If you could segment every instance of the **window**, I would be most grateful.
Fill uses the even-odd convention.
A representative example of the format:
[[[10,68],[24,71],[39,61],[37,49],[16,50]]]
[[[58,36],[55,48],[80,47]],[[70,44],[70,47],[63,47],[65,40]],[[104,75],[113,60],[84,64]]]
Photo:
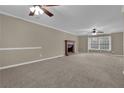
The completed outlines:
[[[88,49],[91,50],[105,50],[110,51],[111,49],[111,37],[109,36],[100,36],[96,37],[89,37],[88,40]]]
[[[91,48],[94,49],[98,49],[99,48],[98,45],[98,39],[96,38],[91,38]]]

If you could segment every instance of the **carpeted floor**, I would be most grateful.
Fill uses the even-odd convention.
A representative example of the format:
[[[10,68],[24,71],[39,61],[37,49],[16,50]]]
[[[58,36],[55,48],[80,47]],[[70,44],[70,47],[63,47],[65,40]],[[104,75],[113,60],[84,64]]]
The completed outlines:
[[[67,57],[63,57],[55,59],[44,61],[27,65],[11,68],[0,71],[1,78],[0,79],[1,84],[0,87],[5,87],[23,88],[21,87],[27,88],[31,87],[38,88],[63,88],[88,88],[92,87],[90,88],[98,87],[96,88],[103,87],[112,87],[112,88],[116,87],[120,88],[124,88],[124,76],[123,72],[124,70],[124,58],[122,57],[118,57],[109,55],[97,54],[78,54],[76,55],[69,56]]]

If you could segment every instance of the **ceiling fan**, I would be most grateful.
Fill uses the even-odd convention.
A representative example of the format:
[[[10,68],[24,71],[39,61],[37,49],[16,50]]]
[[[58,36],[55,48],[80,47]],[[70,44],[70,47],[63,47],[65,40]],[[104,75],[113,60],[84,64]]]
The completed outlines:
[[[94,30],[93,28],[91,34],[92,32],[92,36],[93,35],[101,34],[105,32],[101,31],[100,31],[94,28]]]
[[[47,8],[50,7],[57,6],[59,5],[33,5],[30,9],[29,17],[30,16],[32,16],[42,14],[44,13],[50,17],[54,16],[54,14],[50,12]]]
[[[91,35],[104,34],[104,32],[95,28],[91,28],[93,29],[81,29],[77,32],[86,34]]]

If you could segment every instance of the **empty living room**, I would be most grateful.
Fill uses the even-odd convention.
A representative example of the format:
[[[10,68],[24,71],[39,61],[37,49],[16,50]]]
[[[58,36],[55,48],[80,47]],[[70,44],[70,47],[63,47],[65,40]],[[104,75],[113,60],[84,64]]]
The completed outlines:
[[[124,5],[37,5],[33,5],[0,5],[0,88],[124,88]]]

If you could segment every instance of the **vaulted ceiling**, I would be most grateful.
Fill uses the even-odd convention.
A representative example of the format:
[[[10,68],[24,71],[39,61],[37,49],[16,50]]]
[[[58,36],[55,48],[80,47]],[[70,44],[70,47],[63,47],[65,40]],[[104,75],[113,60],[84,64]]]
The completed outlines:
[[[37,16],[32,16],[34,17],[28,16],[29,12],[29,7],[32,7],[29,5],[22,5],[20,6],[0,6],[0,13],[12,15],[28,20],[32,21],[36,23],[43,24],[57,29],[71,33],[77,35],[85,35],[91,32],[94,27],[97,29],[106,33],[117,32],[124,32],[124,14],[121,10],[122,6],[114,5],[73,5],[67,6],[65,5],[61,6],[57,6],[49,8],[48,10],[52,12],[54,15],[53,17],[49,17],[46,15],[45,14]]]

